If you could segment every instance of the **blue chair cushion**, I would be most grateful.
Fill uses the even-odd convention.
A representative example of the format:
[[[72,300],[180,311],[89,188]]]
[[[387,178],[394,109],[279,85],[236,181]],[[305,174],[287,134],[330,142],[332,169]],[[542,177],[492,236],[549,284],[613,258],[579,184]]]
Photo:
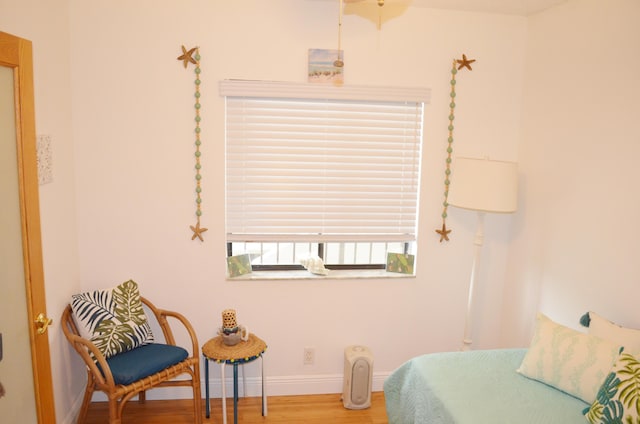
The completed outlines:
[[[116,384],[127,385],[158,372],[183,361],[190,355],[184,348],[170,345],[154,343],[140,346],[132,350],[118,354],[107,359],[107,362],[111,370]]]

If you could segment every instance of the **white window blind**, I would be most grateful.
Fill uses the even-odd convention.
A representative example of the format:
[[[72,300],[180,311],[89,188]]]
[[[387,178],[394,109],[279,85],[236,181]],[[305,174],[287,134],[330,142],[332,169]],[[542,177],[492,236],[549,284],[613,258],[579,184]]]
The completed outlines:
[[[226,221],[227,241],[411,241],[416,237],[423,113],[423,106],[430,96],[427,89],[347,88],[317,85],[246,81],[222,81],[220,93],[226,97]]]

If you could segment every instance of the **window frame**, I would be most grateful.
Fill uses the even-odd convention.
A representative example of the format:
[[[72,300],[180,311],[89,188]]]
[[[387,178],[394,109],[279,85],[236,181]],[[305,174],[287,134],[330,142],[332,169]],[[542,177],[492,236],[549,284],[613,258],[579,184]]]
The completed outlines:
[[[279,98],[308,99],[326,99],[370,101],[407,102],[421,102],[421,131],[419,139],[419,153],[424,145],[424,109],[430,102],[431,91],[427,88],[417,87],[383,87],[361,86],[340,86],[317,84],[277,82],[271,81],[225,80],[220,82],[220,95],[226,97],[256,97]],[[371,263],[367,264],[326,264],[327,269],[342,270],[384,270],[387,263]],[[273,271],[304,270],[303,265],[291,264],[282,264],[272,265],[254,264],[251,268],[256,271]],[[403,242],[403,252],[395,252],[407,254],[411,248],[416,249],[417,240],[418,212],[418,204],[416,203],[415,210],[415,232],[413,240]],[[318,249],[317,256],[324,259],[326,246],[329,241],[309,240],[318,243]],[[227,234],[227,256],[234,256],[233,243],[241,240],[229,240]],[[289,241],[283,236],[280,242],[304,242],[298,239]],[[358,239],[351,241],[342,240],[343,243],[357,243]],[[226,137],[227,133],[225,117],[225,150],[227,146]],[[225,228],[227,228],[226,221],[227,210],[225,205]],[[424,172],[419,168],[418,179]],[[420,193],[416,193],[416,202],[419,201]],[[397,242],[401,240],[388,240],[388,242]],[[228,111],[225,103],[225,116]],[[242,242],[252,242],[248,239]]]
[[[316,255],[324,261],[326,269],[335,270],[353,270],[357,269],[372,270],[376,269],[379,270],[386,268],[386,263],[370,263],[364,264],[360,263],[352,264],[342,264],[326,263],[325,248],[326,250],[326,243],[318,243],[318,247],[316,252],[309,252]],[[255,271],[276,271],[299,270],[304,270],[305,268],[299,264],[252,264],[252,269]],[[227,257],[234,256],[233,247],[233,242],[226,242],[227,250]],[[406,242],[403,245],[403,251],[398,253],[409,254],[410,243]]]

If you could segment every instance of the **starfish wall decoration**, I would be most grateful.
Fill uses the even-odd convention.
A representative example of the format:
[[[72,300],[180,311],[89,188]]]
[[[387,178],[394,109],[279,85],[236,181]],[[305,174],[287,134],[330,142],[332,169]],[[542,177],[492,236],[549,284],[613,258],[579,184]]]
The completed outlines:
[[[440,235],[440,242],[442,242],[444,240],[449,241],[449,239],[448,234],[452,231],[447,229],[446,230],[446,225],[443,221],[442,229],[437,230],[439,229],[434,230]]]
[[[183,63],[186,70],[189,63],[196,64],[195,71],[195,112],[195,154],[196,206],[196,216],[197,220],[195,226],[189,226],[193,234],[191,240],[199,239],[201,241],[205,241],[202,234],[209,229],[201,227],[200,220],[202,214],[201,203],[202,205],[201,191],[201,165],[200,161],[201,155],[200,148],[201,144],[200,135],[201,130],[200,125],[201,120],[200,113],[200,72],[201,74],[199,48],[197,47],[188,50],[181,45],[183,54],[176,59],[184,62]]]
[[[446,222],[448,206],[448,199],[450,180],[451,170],[450,166],[452,161],[453,145],[453,137],[455,113],[456,101],[455,103],[456,93],[455,89],[456,83],[456,75],[459,69],[466,68],[471,71],[471,65],[476,59],[468,59],[464,53],[461,59],[454,59],[452,64],[450,86],[450,105],[448,132],[448,140],[446,163],[444,186],[444,196],[442,216],[442,228],[434,231],[440,235],[440,242],[445,241],[449,241],[449,234],[451,230],[446,228]]]
[[[470,64],[476,61],[474,60],[467,59],[466,55],[465,54],[461,55],[463,56],[462,60],[456,60],[456,61],[458,64],[459,65],[457,69],[460,70],[464,67],[471,71],[472,69],[470,65],[472,65]]]
[[[189,50],[186,49],[183,44],[183,46],[181,46],[183,54],[176,59],[178,60],[182,60],[183,62],[184,68],[186,69],[188,65],[188,63],[196,64],[197,66],[198,62],[192,57],[193,53],[197,50],[197,48],[193,48]]]
[[[194,233],[191,239],[191,240],[195,240],[195,238],[197,238],[201,240],[199,241],[204,241],[202,234],[202,233],[207,231],[209,229],[205,228],[200,228],[200,224],[199,219],[195,226],[190,226],[190,228],[193,232]]]

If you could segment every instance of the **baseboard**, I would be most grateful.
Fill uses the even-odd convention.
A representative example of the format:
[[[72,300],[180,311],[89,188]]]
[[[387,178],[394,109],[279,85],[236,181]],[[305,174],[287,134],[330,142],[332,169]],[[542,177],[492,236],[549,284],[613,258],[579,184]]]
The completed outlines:
[[[267,396],[277,396],[342,393],[343,374],[324,374],[320,375],[266,376],[265,389]],[[192,394],[190,388],[180,387],[159,389],[147,392],[147,400],[183,399],[191,398]],[[240,396],[253,397],[261,395],[261,377],[246,377],[246,384],[243,384],[242,371],[239,371],[238,390]],[[210,378],[210,398],[222,398],[221,378]],[[374,373],[372,380],[372,391],[382,391],[384,381],[391,373]],[[225,381],[226,397],[232,397],[233,391],[232,378],[228,377]],[[102,393],[96,393],[93,397],[93,401],[107,401],[106,396]],[[202,381],[202,397],[205,397],[205,388],[204,381]]]

